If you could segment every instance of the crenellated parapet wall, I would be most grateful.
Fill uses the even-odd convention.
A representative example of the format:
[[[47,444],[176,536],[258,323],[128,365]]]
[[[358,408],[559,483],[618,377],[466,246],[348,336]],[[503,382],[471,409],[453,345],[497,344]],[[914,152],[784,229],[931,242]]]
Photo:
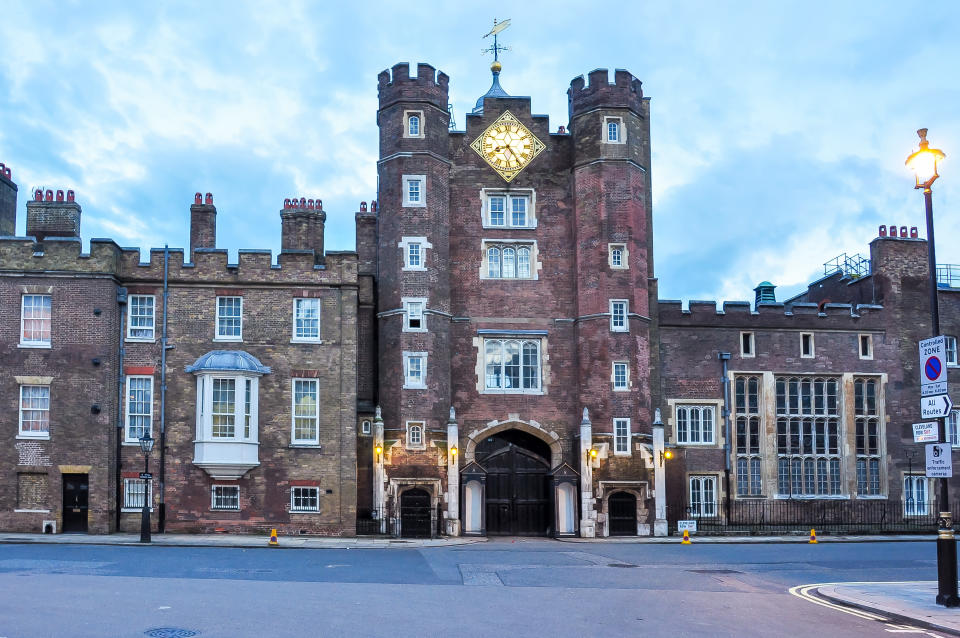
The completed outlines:
[[[882,329],[886,321],[884,306],[871,304],[827,303],[793,303],[789,307],[781,303],[760,303],[754,311],[749,301],[724,301],[719,308],[716,301],[691,300],[688,304],[688,309],[683,309],[682,300],[659,300],[658,305],[658,316],[661,327],[707,327],[753,329],[808,329],[812,330],[835,329]]]
[[[588,74],[589,85],[581,75],[573,79],[568,90],[568,104],[571,121],[576,115],[598,108],[627,108],[639,113],[644,113],[642,83],[628,71],[617,68],[614,73],[614,82],[610,84],[608,69],[595,69]]]
[[[389,70],[382,71],[378,76],[378,89],[380,108],[383,109],[398,101],[414,101],[427,102],[441,109],[446,112],[448,107],[448,92],[449,78],[444,72],[439,72],[431,65],[423,63],[417,64],[417,77],[410,77],[410,63],[397,63]]]

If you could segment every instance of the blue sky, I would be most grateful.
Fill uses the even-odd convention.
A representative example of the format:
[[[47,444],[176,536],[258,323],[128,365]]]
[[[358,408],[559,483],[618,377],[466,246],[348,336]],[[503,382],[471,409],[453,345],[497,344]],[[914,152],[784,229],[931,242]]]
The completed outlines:
[[[399,61],[428,62],[448,73],[457,123],[489,85],[489,59],[479,54],[494,17],[513,19],[505,35],[503,86],[510,94],[532,96],[533,112],[550,114],[552,128],[567,123],[566,90],[572,78],[598,67],[628,69],[642,80],[652,103],[653,194],[656,269],[661,298],[751,300],[756,283],[769,278],[781,300],[824,272],[822,263],[841,253],[866,253],[880,223],[923,227],[923,205],[903,164],[922,125],[947,156],[934,190],[938,262],[960,264],[960,37],[960,4],[953,2],[526,2],[499,8],[480,3],[205,2],[201,3],[5,2],[0,30],[0,160],[12,168],[20,190],[18,233],[24,233],[23,204],[34,186],[75,189],[83,209],[83,238],[112,237],[126,246],[187,246],[189,209],[195,191],[213,192],[218,209],[218,245],[226,248],[279,248],[279,211],[286,196],[322,197],[327,215],[327,249],[353,249],[353,212],[376,195],[376,74]]]

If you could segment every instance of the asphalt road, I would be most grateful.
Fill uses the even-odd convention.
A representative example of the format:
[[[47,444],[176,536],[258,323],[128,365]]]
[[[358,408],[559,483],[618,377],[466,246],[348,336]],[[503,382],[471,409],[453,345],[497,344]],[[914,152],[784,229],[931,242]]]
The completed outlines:
[[[828,582],[934,580],[937,574],[933,542],[713,545],[672,545],[569,543],[544,540],[511,539],[470,545],[416,549],[353,549],[313,550],[53,545],[0,545],[0,638],[142,637],[160,628],[190,630],[200,637],[369,636],[816,636],[888,636],[885,625],[819,606],[787,593],[793,585]]]

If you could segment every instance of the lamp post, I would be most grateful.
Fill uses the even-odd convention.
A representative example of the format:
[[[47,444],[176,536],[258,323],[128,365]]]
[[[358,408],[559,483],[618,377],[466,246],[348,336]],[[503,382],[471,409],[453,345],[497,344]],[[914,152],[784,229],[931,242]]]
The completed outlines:
[[[149,432],[145,432],[139,439],[140,447],[145,457],[145,468],[141,476],[144,481],[144,492],[141,525],[141,530],[140,543],[151,543],[150,510],[150,482],[151,476],[149,472],[149,455],[154,445],[155,439],[151,436]]]
[[[945,156],[940,149],[931,149],[926,138],[927,128],[917,130],[920,139],[919,148],[907,158],[906,165],[915,173],[916,181],[915,189],[922,189],[924,194],[928,249],[928,260],[932,338],[940,335],[934,229],[932,203],[932,185],[938,176],[937,170],[938,164]],[[939,481],[939,507],[937,548],[938,586],[937,604],[949,607],[955,607],[959,605],[957,578],[957,562],[956,543],[953,530],[952,514],[950,510],[948,479],[942,477]],[[938,418],[939,442],[947,442],[945,418]]]

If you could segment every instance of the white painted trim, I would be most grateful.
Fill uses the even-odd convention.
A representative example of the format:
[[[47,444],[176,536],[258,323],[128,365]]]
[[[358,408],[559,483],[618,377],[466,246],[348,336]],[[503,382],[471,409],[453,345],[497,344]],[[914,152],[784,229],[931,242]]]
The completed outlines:
[[[740,358],[754,358],[756,355],[756,344],[755,333],[752,331],[741,331],[739,337],[739,342]],[[748,353],[744,351],[743,344],[745,335],[749,335],[750,352]]]
[[[411,139],[421,139],[425,138],[425,120],[422,110],[405,110],[403,113],[403,133],[401,137]],[[409,132],[409,117],[416,116],[419,120],[418,124],[419,134],[415,135],[411,135]]]
[[[53,332],[52,325],[52,295],[44,293],[21,293],[21,300],[20,325],[19,342],[19,346],[25,348],[52,348],[52,336]],[[25,319],[24,315],[25,299],[27,296],[36,297],[45,297],[50,298],[50,339],[46,341],[40,340],[24,340],[24,325]]]
[[[427,250],[433,248],[433,245],[429,242],[425,236],[403,236],[396,246],[400,249],[403,263],[402,271],[427,271],[426,264]],[[409,246],[412,244],[419,244],[421,248],[420,258],[421,262],[421,266],[409,266]]]
[[[320,403],[320,390],[319,379],[312,378],[292,377],[290,383],[291,419],[291,446],[309,445],[314,446],[319,445]],[[312,384],[315,392],[315,414],[313,417],[315,437],[309,439],[296,439],[296,395],[295,388],[298,381]]]
[[[481,212],[481,224],[483,229],[536,229],[538,225],[538,218],[536,214],[536,189],[509,189],[497,188],[493,189],[483,188],[480,191]],[[510,208],[505,202],[504,217],[504,225],[491,225],[489,215],[489,202],[491,197],[498,196],[509,197],[513,195],[519,195],[527,198],[527,224],[523,226],[512,226],[512,217]]]
[[[292,334],[291,343],[322,343],[322,299],[315,297],[295,297],[292,301]],[[317,305],[317,337],[297,337],[297,307],[298,303],[303,301],[314,301]]]
[[[625,299],[610,299],[609,302],[610,324],[610,332],[629,332],[629,300]],[[615,326],[615,321],[614,304],[622,303],[624,307],[623,318],[623,326],[619,327]]]
[[[612,422],[613,432],[613,440],[614,456],[632,456],[632,426],[631,419],[627,417],[615,417]],[[617,444],[618,439],[617,432],[617,422],[626,422],[627,430],[627,441],[626,450],[619,450]]]
[[[608,264],[612,270],[629,270],[629,251],[626,243],[608,243]],[[613,253],[615,249],[619,249],[621,252],[621,263],[619,266],[614,264],[613,259]]]
[[[124,427],[123,444],[139,445],[139,439],[133,439],[129,438],[130,425],[131,379],[150,379],[150,403],[149,401],[150,410],[149,414],[150,420],[150,428],[149,432],[152,437],[152,429],[154,421],[154,380],[153,375],[126,375],[125,382],[125,391],[126,391],[123,409],[124,411]]]
[[[403,311],[403,325],[402,332],[428,332],[426,319],[427,311],[427,297],[403,297],[401,300]],[[421,328],[410,327],[409,320],[410,318],[408,308],[410,302],[422,304],[421,319]]]
[[[402,175],[402,207],[426,207],[426,185],[427,181],[425,175]],[[409,183],[412,181],[419,181],[420,185],[418,202],[409,200]]]
[[[420,352],[402,351],[402,360],[404,379],[403,389],[427,389],[426,376],[427,378],[427,370],[428,352]],[[409,361],[413,358],[418,358],[422,359],[420,384],[412,383],[409,373]]]
[[[132,294],[128,296],[128,307],[125,337],[125,341],[132,342],[140,342],[155,343],[156,339],[156,295]],[[151,337],[131,337],[132,321],[133,316],[130,310],[133,306],[132,301],[135,298],[148,298],[152,299],[151,308]]]
[[[404,445],[405,449],[420,450],[426,450],[426,422],[419,420],[410,420],[405,422],[406,430]],[[410,437],[411,426],[420,426],[420,444],[411,444]]]
[[[218,295],[215,300],[215,328],[213,341],[234,342],[242,342],[243,338],[243,326],[244,322],[243,301],[243,296],[237,295]],[[220,335],[220,299],[240,299],[240,335]]]
[[[626,144],[627,132],[622,117],[618,116],[604,116],[603,121],[601,135],[601,143],[606,144]],[[617,140],[610,140],[608,133],[608,125],[611,123],[617,123]]]

